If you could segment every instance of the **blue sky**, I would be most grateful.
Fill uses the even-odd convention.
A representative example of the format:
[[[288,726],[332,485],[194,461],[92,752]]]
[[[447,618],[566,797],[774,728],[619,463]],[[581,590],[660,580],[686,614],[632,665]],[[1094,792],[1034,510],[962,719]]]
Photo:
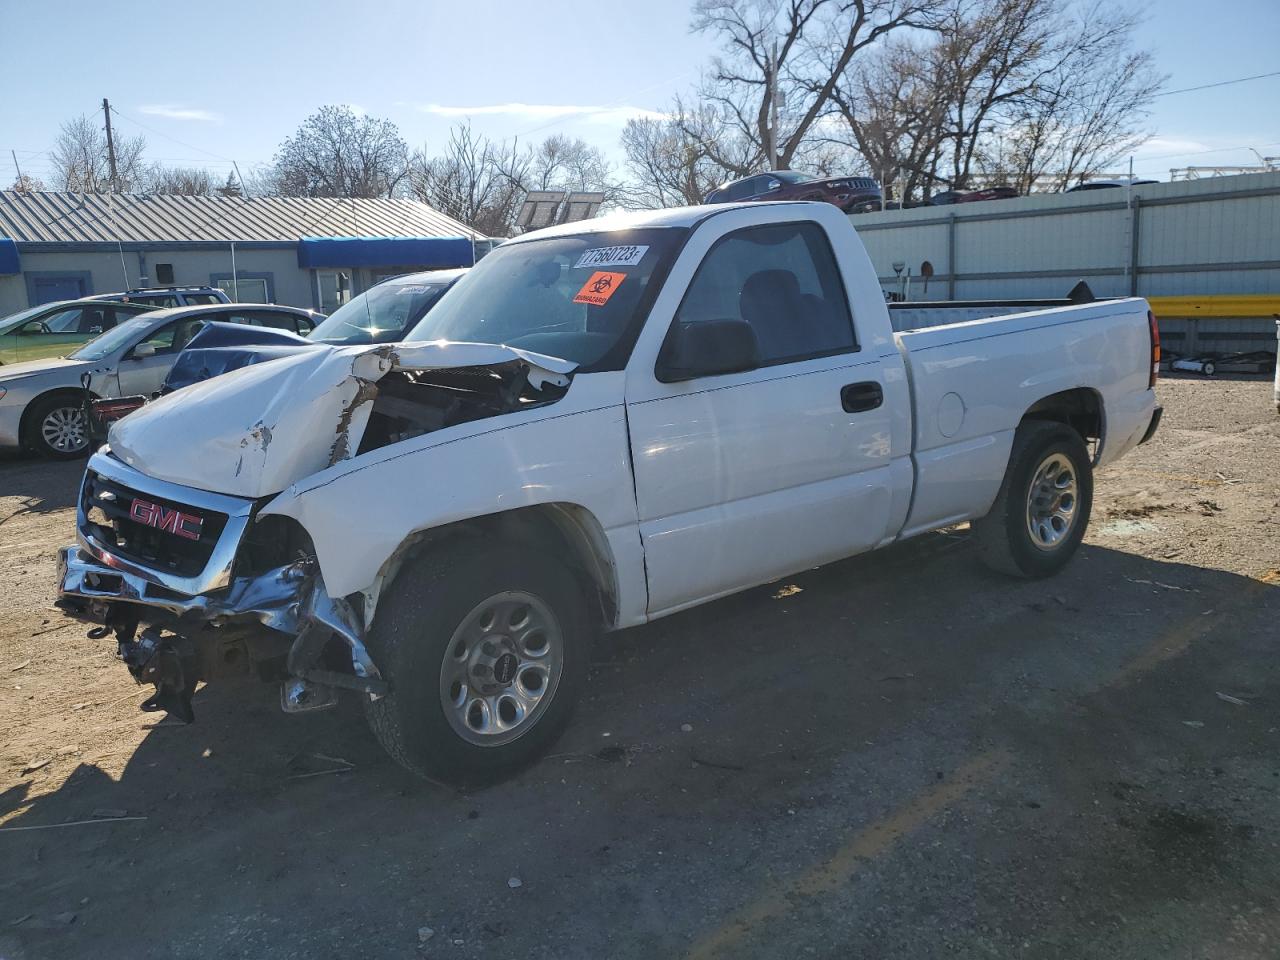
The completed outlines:
[[[0,69],[8,92],[0,104],[0,182],[12,181],[11,149],[26,172],[48,175],[48,150],[63,119],[98,109],[105,95],[122,116],[116,122],[121,133],[144,133],[150,158],[226,172],[234,158],[244,171],[271,158],[277,144],[320,104],[345,103],[396,122],[411,146],[439,146],[454,121],[470,116],[475,128],[495,137],[535,140],[557,131],[585,138],[620,159],[616,140],[627,117],[661,110],[676,92],[688,90],[713,52],[710,38],[689,33],[689,0],[584,3],[567,0],[468,0],[464,3],[312,0],[306,4],[235,0],[170,4],[0,0],[6,30],[0,36]],[[1222,0],[1208,7],[1192,0],[1152,2],[1137,40],[1154,54],[1171,90],[1275,71],[1280,8],[1279,0]],[[1280,155],[1280,76],[1160,99],[1149,124],[1156,136],[1136,155],[1136,172],[1165,180],[1171,166],[1256,163],[1249,146],[1269,155]]]

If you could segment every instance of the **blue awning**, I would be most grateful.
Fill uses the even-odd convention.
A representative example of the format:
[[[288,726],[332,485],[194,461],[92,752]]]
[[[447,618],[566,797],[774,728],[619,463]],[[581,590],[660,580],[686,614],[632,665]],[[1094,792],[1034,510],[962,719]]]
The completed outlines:
[[[473,262],[472,240],[463,237],[305,237],[298,242],[298,264],[303,268],[404,267],[435,268],[470,266]]]
[[[7,274],[17,274],[21,272],[18,250],[15,241],[9,238],[0,237],[0,275]]]

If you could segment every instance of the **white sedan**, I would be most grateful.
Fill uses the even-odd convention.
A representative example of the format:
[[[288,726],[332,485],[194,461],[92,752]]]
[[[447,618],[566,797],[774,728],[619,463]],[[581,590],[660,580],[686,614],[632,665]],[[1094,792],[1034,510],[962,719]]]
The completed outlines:
[[[90,443],[84,411],[84,376],[88,376],[88,389],[96,399],[156,393],[184,345],[209,321],[260,325],[307,335],[324,316],[311,311],[287,306],[261,304],[216,304],[151,311],[122,323],[64,357],[5,365],[0,371],[0,448],[26,448],[52,458],[73,458],[85,454]]]

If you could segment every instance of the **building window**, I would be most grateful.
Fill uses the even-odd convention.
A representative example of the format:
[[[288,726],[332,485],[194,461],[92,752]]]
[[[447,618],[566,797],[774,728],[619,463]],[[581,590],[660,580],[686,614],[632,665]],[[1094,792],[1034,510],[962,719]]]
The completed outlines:
[[[250,303],[274,303],[274,275],[269,272],[260,272],[248,273],[238,270],[234,283],[230,273],[211,275],[211,285],[223,290],[233,302]]]
[[[170,286],[174,285],[174,268],[172,263],[156,263],[155,270],[156,275],[155,279],[157,286]]]

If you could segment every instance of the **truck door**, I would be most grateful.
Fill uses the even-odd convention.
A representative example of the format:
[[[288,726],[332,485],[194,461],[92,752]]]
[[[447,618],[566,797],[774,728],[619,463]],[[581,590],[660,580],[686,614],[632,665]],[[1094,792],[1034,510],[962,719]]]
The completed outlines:
[[[642,338],[627,370],[627,405],[640,525],[648,577],[650,614],[660,613],[868,549],[884,540],[892,501],[890,424],[881,358],[860,349],[841,277],[825,229],[814,221],[780,222],[731,229],[735,216],[729,214],[700,226],[670,276],[671,285],[694,269],[668,324],[656,304],[645,333],[656,323],[666,328],[663,346],[653,349],[654,337]],[[676,379],[663,369],[681,325],[750,326],[759,349],[755,369]],[[683,266],[694,256],[697,269]]]

